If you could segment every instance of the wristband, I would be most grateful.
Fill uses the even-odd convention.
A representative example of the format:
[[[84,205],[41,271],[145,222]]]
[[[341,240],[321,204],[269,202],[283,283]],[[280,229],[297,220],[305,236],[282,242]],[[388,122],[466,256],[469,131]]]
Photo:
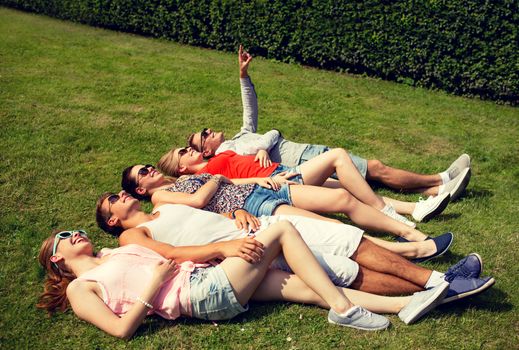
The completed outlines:
[[[236,219],[235,213],[237,213],[235,212],[239,210],[243,210],[247,211],[243,208],[239,208],[234,210],[233,210],[231,214],[232,218],[235,219]]]
[[[151,309],[153,309],[153,305],[145,301],[139,297],[137,297],[136,300],[140,302],[148,308]]]

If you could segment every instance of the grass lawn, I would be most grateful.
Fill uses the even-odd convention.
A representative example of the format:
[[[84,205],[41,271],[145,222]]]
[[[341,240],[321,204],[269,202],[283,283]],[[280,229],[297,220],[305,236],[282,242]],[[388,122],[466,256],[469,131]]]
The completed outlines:
[[[460,154],[467,151],[473,159],[473,176],[464,199],[450,205],[442,216],[418,227],[432,236],[450,230],[456,234],[451,252],[425,266],[442,270],[474,250],[485,258],[484,274],[495,276],[497,283],[491,290],[477,297],[437,309],[416,325],[406,326],[395,316],[390,316],[393,325],[387,332],[369,333],[327,325],[324,309],[285,303],[252,304],[252,311],[217,326],[196,320],[165,321],[150,317],[129,342],[118,340],[77,319],[71,312],[49,318],[34,306],[42,289],[43,273],[36,261],[40,243],[55,228],[85,228],[99,248],[118,244],[97,228],[94,218],[95,201],[101,192],[118,189],[121,169],[133,163],[154,162],[173,145],[182,145],[188,134],[205,126],[227,130],[230,136],[241,127],[241,104],[236,55],[179,45],[171,42],[93,28],[0,7],[0,193],[2,204],[0,219],[0,349],[48,349],[257,348],[310,349],[345,348],[386,348],[423,349],[427,348],[502,349],[519,347],[519,276],[517,248],[519,244],[519,109],[368,78],[316,70],[256,58],[249,69],[258,93],[260,109],[260,133],[278,127],[288,139],[344,147],[368,158],[377,158],[395,166],[431,174],[443,170]],[[417,200],[417,194],[392,194],[399,198]]]

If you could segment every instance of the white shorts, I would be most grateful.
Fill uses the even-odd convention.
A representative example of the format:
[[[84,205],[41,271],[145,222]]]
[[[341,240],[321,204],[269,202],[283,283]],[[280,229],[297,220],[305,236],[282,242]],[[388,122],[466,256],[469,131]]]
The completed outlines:
[[[266,229],[270,225],[281,220],[286,220],[292,223],[298,231],[334,284],[338,286],[345,287],[349,286],[357,277],[359,268],[358,264],[350,258],[357,250],[363,235],[363,231],[359,228],[344,224],[339,224],[300,216],[288,215],[277,216],[261,217],[261,230],[256,234],[260,235],[262,230]],[[289,272],[292,272],[283,256],[281,255],[272,262],[271,267]]]

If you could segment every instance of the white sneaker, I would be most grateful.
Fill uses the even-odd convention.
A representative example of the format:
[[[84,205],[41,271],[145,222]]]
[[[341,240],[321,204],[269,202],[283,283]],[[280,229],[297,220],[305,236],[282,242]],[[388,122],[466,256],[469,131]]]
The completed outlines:
[[[446,171],[449,175],[450,180],[452,180],[457,176],[466,168],[470,168],[471,161],[470,160],[470,156],[467,154],[463,154],[455,160],[449,167]]]
[[[459,173],[457,177],[452,180],[444,185],[439,187],[443,187],[442,193],[450,192],[450,200],[453,201],[457,200],[461,195],[467,186],[470,180],[471,174],[471,168],[465,168]]]
[[[447,206],[450,200],[450,192],[446,192],[435,197],[431,196],[426,200],[420,199],[416,204],[415,208],[412,214],[412,216],[415,220],[419,222],[428,220],[435,216],[440,214]]]
[[[397,213],[394,208],[391,204],[386,204],[386,205],[381,211],[383,214],[387,216],[405,224],[410,227],[415,228],[416,224],[405,217]]]

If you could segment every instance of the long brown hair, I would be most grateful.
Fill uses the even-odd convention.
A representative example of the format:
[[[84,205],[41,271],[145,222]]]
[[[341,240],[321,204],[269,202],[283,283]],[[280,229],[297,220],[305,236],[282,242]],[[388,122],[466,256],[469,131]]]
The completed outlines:
[[[47,310],[48,313],[51,314],[58,310],[60,311],[64,311],[68,308],[69,304],[66,294],[67,287],[76,277],[73,273],[56,267],[50,260],[52,253],[55,236],[60,232],[56,231],[42,243],[39,254],[39,261],[47,273],[44,285],[44,292],[42,293],[36,306],[39,308]]]

